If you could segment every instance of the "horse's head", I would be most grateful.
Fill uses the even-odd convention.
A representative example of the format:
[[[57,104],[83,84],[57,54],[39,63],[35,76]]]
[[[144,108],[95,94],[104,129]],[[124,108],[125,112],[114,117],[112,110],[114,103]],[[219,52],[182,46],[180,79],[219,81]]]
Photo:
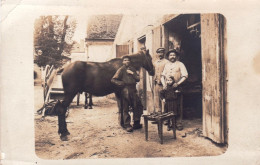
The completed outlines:
[[[143,67],[147,70],[150,76],[154,76],[155,72],[154,67],[152,62],[152,58],[150,54],[149,53],[149,49],[145,50],[142,50],[142,53],[144,57],[143,63]]]

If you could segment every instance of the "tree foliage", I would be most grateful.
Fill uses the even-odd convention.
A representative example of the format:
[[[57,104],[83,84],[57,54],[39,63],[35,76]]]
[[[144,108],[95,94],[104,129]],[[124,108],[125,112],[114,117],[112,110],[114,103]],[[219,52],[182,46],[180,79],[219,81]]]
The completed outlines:
[[[38,19],[36,19],[34,28],[34,50],[36,55],[34,61],[38,66],[52,65],[56,68],[61,66],[69,60],[68,55],[70,55],[72,47],[74,43],[72,39],[77,25],[76,20],[71,18],[68,16],[42,16]]]

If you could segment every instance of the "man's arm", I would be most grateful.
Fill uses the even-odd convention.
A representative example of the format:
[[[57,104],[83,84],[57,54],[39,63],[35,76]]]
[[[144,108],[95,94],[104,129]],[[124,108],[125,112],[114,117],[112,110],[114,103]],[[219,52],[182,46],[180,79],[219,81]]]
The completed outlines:
[[[137,83],[138,82],[140,81],[140,77],[138,72],[133,68],[129,69],[127,69],[127,73],[133,75],[133,77]]]
[[[182,63],[180,63],[180,68],[181,76],[180,80],[173,85],[175,87],[176,87],[182,84],[188,77],[188,73],[186,68],[184,64]]]
[[[111,80],[112,83],[120,87],[123,87],[125,85],[123,81],[122,80],[122,69],[121,68],[117,70],[117,71]]]
[[[165,81],[166,73],[166,69],[167,65],[165,65],[163,71],[161,75],[161,82],[163,86],[164,89],[166,89],[166,85],[167,86]]]
[[[181,78],[177,83],[178,86],[184,82],[187,78],[185,77],[181,77]]]
[[[140,81],[140,76],[138,72],[136,70],[133,74],[133,76],[137,83],[138,82]]]
[[[166,89],[166,85],[167,87],[165,80],[165,76],[163,75],[161,75],[161,82],[163,86],[163,89]]]

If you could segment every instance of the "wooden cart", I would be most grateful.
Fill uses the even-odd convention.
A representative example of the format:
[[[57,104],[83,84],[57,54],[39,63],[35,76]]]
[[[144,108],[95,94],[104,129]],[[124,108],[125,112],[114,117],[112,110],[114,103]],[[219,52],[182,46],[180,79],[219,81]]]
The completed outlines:
[[[37,112],[42,114],[42,117],[44,117],[46,109],[50,102],[51,103],[53,102],[51,101],[62,100],[64,96],[64,94],[61,77],[61,73],[57,73],[57,70],[52,66],[46,65],[46,66],[43,72],[43,80],[42,85],[43,89],[44,101],[43,109]]]

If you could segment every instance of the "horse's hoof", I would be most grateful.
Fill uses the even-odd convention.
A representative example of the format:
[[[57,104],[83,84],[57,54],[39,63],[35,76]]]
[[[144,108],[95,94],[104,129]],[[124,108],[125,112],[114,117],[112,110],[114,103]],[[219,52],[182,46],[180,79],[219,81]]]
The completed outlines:
[[[89,109],[93,109],[92,106],[89,106]]]
[[[60,138],[62,141],[68,141],[68,139],[67,135],[61,135]]]
[[[70,132],[66,131],[68,132],[64,133],[64,135],[70,135]]]
[[[88,106],[85,106],[84,109],[88,109]]]

